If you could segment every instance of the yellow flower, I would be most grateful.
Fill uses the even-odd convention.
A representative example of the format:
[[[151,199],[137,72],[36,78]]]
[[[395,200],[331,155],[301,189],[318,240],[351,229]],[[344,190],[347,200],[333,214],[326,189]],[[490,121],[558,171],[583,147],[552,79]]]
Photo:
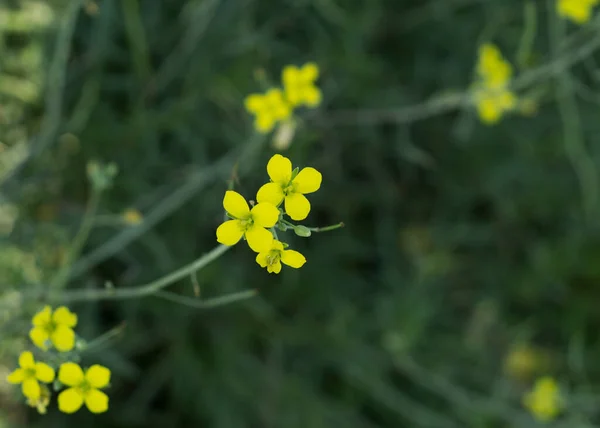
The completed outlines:
[[[510,80],[512,76],[512,68],[510,64],[504,60],[500,51],[497,47],[491,44],[485,44],[480,47],[479,54],[479,60],[477,69],[483,84],[489,88],[500,88],[505,86]]]
[[[258,203],[250,210],[246,200],[238,193],[234,191],[227,191],[223,200],[223,205],[228,214],[234,219],[226,221],[218,227],[216,233],[218,242],[222,244],[230,246],[235,245],[244,236],[252,250],[256,252],[260,252],[270,248],[273,240],[273,235],[266,229],[273,227],[277,222],[279,218],[279,211],[273,204],[267,203]]]
[[[507,374],[513,378],[518,379],[526,379],[530,376],[543,365],[543,356],[540,351],[528,344],[517,344],[508,353],[504,362],[504,369]]]
[[[560,413],[562,405],[562,399],[560,395],[559,388],[555,380],[550,377],[543,377],[537,380],[532,390],[526,394],[523,400],[523,404],[532,414],[535,418],[543,422],[553,420]]]
[[[29,406],[37,409],[38,413],[42,414],[46,414],[48,405],[49,405],[50,401],[51,394],[49,389],[45,385],[41,385],[40,391],[40,395],[36,400],[29,398],[27,399],[27,403]]]
[[[599,0],[557,0],[556,6],[557,8],[557,13],[561,16],[569,19],[578,24],[582,24],[588,22],[591,16],[593,8],[599,3]]]
[[[301,68],[291,65],[286,66],[283,70],[282,75],[282,79],[286,98],[293,107],[304,105],[310,107],[315,107],[319,105],[322,97],[321,92],[318,87],[316,87],[314,83],[318,77],[319,73],[318,66],[314,63],[307,63]]]
[[[35,361],[32,352],[25,351],[20,354],[19,361],[19,367],[7,376],[7,381],[12,384],[21,384],[23,394],[30,400],[37,401],[42,395],[42,391],[39,382],[50,383],[54,380],[55,374],[54,369],[47,364]]]
[[[288,119],[291,115],[292,111],[291,107],[285,99],[281,90],[276,88],[268,90],[265,94],[252,94],[245,98],[245,106],[247,110],[255,115],[255,127],[259,132],[264,133],[271,131],[277,122]]]
[[[497,123],[505,112],[513,110],[517,103],[517,99],[513,92],[506,89],[499,89],[497,90],[485,88],[479,88],[475,94],[475,100],[480,119],[485,123],[489,125]]]
[[[143,222],[143,218],[142,214],[137,210],[132,208],[125,210],[122,215],[122,218],[125,223],[129,225],[137,225]]]
[[[101,413],[107,411],[109,398],[105,393],[99,390],[109,385],[111,373],[109,369],[100,365],[94,365],[88,368],[84,373],[81,367],[75,363],[69,362],[61,365],[59,371],[58,378],[61,383],[70,387],[59,394],[58,399],[59,410],[65,413],[73,413],[80,409],[83,404],[93,413]]]
[[[270,249],[259,253],[256,257],[256,261],[261,267],[266,268],[269,273],[274,273],[278,274],[282,269],[281,262],[295,269],[302,267],[306,261],[305,257],[299,252],[292,250],[285,250],[283,243],[274,239]]]
[[[34,344],[42,350],[47,350],[51,342],[57,350],[61,352],[67,352],[74,348],[75,340],[75,334],[73,330],[77,323],[77,315],[69,311],[69,309],[63,306],[59,307],[53,313],[50,306],[46,306],[32,318],[33,327],[30,331],[29,335]]]
[[[267,171],[270,178],[271,182],[264,185],[257,191],[257,201],[260,203],[268,202],[276,206],[285,200],[285,212],[294,220],[301,220],[305,219],[310,211],[310,204],[308,200],[304,195],[317,191],[320,187],[322,179],[322,174],[315,169],[310,167],[303,168],[295,177],[292,170],[292,164],[290,160],[282,155],[276,154],[269,161],[267,165]]]

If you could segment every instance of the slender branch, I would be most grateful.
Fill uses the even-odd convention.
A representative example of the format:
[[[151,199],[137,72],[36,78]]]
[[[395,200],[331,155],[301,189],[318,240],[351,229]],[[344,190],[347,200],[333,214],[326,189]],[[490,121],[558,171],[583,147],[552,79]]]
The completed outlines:
[[[244,291],[228,294],[213,298],[203,300],[196,298],[184,296],[165,291],[159,291],[154,294],[154,296],[179,304],[194,308],[207,309],[224,305],[251,298],[258,294],[258,290],[244,290]]]
[[[202,269],[230,249],[231,247],[220,245],[193,262],[181,268],[151,282],[137,287],[132,287],[101,289],[83,289],[67,291],[50,296],[50,301],[70,302],[104,300],[112,300],[138,298],[154,294],[169,285],[187,276],[192,272]]]
[[[98,348],[108,342],[122,333],[126,327],[126,323],[124,322],[87,343],[82,346],[81,352],[83,353],[88,352],[93,349]]]
[[[307,228],[313,232],[324,232],[331,231],[336,229],[345,227],[345,223],[341,222],[340,223],[328,226],[322,227],[312,227],[314,228],[309,227]]]

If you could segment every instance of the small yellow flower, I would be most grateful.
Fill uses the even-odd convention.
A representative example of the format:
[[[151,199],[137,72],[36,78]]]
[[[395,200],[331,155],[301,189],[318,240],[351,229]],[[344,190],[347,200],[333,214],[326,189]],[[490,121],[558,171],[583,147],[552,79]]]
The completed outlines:
[[[544,422],[554,420],[561,411],[562,401],[558,385],[554,379],[550,377],[543,377],[537,380],[533,388],[523,399],[523,404],[532,414],[537,420]]]
[[[102,413],[107,411],[109,399],[107,395],[99,390],[109,385],[111,373],[109,369],[100,365],[93,365],[87,369],[84,373],[81,367],[75,363],[69,362],[61,365],[59,371],[58,378],[61,383],[70,387],[59,394],[58,399],[59,410],[65,413],[73,413],[80,409],[84,403],[91,413]]]
[[[122,218],[125,223],[129,225],[137,225],[143,222],[143,218],[142,214],[137,210],[135,209],[126,209],[122,214]]]
[[[281,262],[295,269],[302,267],[306,261],[305,257],[299,252],[292,250],[285,250],[282,242],[274,239],[272,245],[269,250],[259,253],[256,257],[256,261],[261,267],[266,268],[269,273],[274,273],[278,274],[282,269]]]
[[[245,106],[247,110],[255,115],[255,127],[259,132],[264,133],[270,132],[278,121],[283,121],[289,118],[292,112],[292,108],[285,99],[283,93],[280,89],[269,89],[265,94],[252,94],[245,98]]]
[[[557,0],[556,6],[557,8],[557,13],[561,16],[569,19],[578,24],[582,24],[588,22],[592,14],[592,10],[599,2],[599,0]]]
[[[506,89],[497,89],[479,88],[475,93],[475,100],[479,116],[482,121],[487,124],[490,125],[497,123],[501,118],[504,113],[513,110],[517,104],[517,99],[513,92]]]
[[[40,395],[36,400],[29,398],[27,399],[27,403],[29,406],[37,409],[38,413],[43,414],[47,414],[47,408],[50,402],[51,394],[49,389],[45,385],[41,385],[40,391]]]
[[[285,201],[285,211],[292,219],[297,221],[305,219],[308,215],[311,207],[309,201],[304,195],[317,191],[320,187],[322,179],[322,174],[312,167],[303,168],[294,178],[293,174],[291,161],[287,158],[279,154],[275,154],[269,161],[267,165],[267,171],[270,178],[271,182],[264,185],[257,191],[257,202],[262,203],[267,202],[277,206],[283,201]]]
[[[250,210],[246,200],[238,193],[234,191],[227,191],[223,200],[223,205],[227,213],[234,219],[223,222],[217,229],[216,233],[218,242],[222,244],[230,246],[235,245],[244,236],[252,250],[256,252],[264,251],[272,246],[273,235],[266,229],[273,227],[277,222],[279,218],[279,210],[272,204],[268,203],[258,203]]]
[[[314,63],[307,63],[301,68],[291,65],[286,66],[282,72],[282,79],[286,98],[293,107],[304,105],[311,107],[315,107],[319,105],[322,98],[321,91],[315,86],[315,82],[319,74],[318,66]]]
[[[50,306],[46,306],[32,318],[33,327],[30,331],[29,335],[34,344],[42,350],[48,350],[49,344],[53,344],[56,349],[61,352],[66,352],[73,349],[75,342],[75,334],[73,329],[77,324],[77,315],[73,313],[67,308],[63,306],[59,307],[53,313]]]
[[[21,384],[22,391],[25,397],[32,401],[36,401],[40,399],[42,395],[42,389],[39,382],[50,383],[54,380],[55,374],[54,369],[47,364],[35,361],[32,352],[25,351],[20,354],[19,361],[19,367],[7,376],[7,381],[12,384]]]
[[[510,80],[512,76],[512,68],[510,64],[504,60],[500,51],[495,45],[489,44],[485,44],[480,47],[479,54],[479,60],[477,68],[480,77],[484,85],[489,88],[500,88],[505,86]]]

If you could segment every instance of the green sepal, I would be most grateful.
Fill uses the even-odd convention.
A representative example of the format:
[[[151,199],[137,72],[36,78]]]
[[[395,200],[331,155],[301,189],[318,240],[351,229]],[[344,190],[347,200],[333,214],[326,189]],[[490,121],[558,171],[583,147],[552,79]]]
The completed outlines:
[[[292,174],[291,180],[292,180],[297,176],[299,171],[299,167],[297,167],[293,169]]]

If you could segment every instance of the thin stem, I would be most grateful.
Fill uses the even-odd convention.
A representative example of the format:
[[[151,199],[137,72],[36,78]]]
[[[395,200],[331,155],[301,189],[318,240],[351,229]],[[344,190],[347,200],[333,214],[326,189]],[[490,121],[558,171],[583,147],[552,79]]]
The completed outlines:
[[[163,288],[194,272],[203,268],[219,257],[232,247],[219,245],[193,262],[184,266],[179,269],[149,283],[135,287],[114,288],[108,289],[82,289],[62,292],[50,297],[50,300],[68,302],[106,300],[128,299],[142,297],[154,294]]]
[[[334,230],[340,228],[344,227],[346,225],[342,222],[340,222],[340,223],[328,226],[322,227],[316,227],[312,228],[308,227],[308,229],[312,232],[325,232]]]
[[[67,259],[63,264],[55,278],[52,281],[50,285],[51,289],[63,288],[68,279],[73,261],[77,259],[94,225],[94,216],[98,208],[101,194],[101,191],[94,187],[92,187],[92,192],[80,227],[73,241],[70,251],[68,252]]]
[[[87,343],[83,346],[82,353],[87,352],[95,348],[97,348],[113,339],[115,337],[121,334],[124,330],[126,326],[125,321],[116,327],[104,333],[93,340]]]
[[[239,292],[233,293],[213,298],[202,300],[195,298],[180,295],[165,291],[156,292],[154,295],[166,300],[193,308],[206,309],[217,307],[254,297],[258,294],[258,290],[247,290]]]

